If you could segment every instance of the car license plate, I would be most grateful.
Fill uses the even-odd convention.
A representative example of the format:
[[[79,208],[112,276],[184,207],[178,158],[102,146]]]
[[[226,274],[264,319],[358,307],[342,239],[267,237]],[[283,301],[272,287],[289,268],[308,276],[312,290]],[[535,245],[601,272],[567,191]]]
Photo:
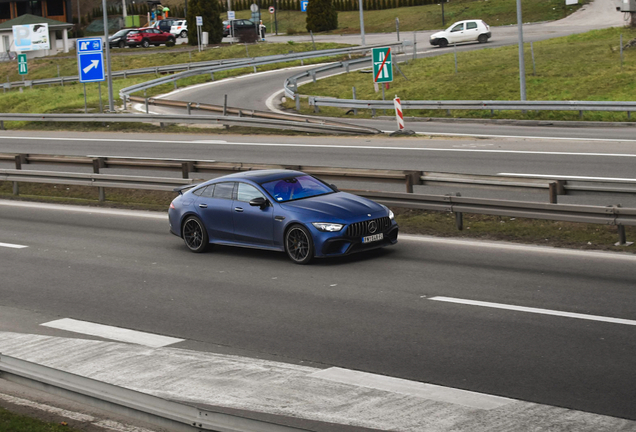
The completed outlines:
[[[362,238],[362,243],[368,243],[378,241],[383,239],[383,233],[379,233],[381,234],[377,234],[365,237]]]

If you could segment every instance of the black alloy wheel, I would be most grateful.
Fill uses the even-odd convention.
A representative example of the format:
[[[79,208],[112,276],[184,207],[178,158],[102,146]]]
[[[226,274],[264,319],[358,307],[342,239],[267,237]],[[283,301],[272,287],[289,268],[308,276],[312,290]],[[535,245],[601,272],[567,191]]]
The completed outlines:
[[[308,264],[313,259],[314,249],[312,237],[306,228],[300,225],[293,225],[287,232],[285,238],[285,249],[290,259],[297,264]]]
[[[182,38],[186,38],[187,36],[187,32],[184,30],[182,30],[180,34],[181,39]]]
[[[483,34],[481,34],[480,36],[479,34],[478,41],[480,43],[485,43],[489,40],[488,39],[487,35]]]
[[[176,41],[175,40],[174,38],[169,38],[166,43],[166,46],[170,47],[174,46]],[[158,43],[157,46],[159,45]]]
[[[120,48],[124,48],[126,44],[125,43],[123,40],[120,40],[118,44],[119,49]]]
[[[148,48],[150,45],[149,41],[145,39],[144,39],[141,44],[143,48]]]
[[[440,39],[439,43],[439,47],[443,48],[448,46],[448,41],[445,39]]]
[[[182,229],[182,236],[186,245],[192,252],[199,253],[203,252],[207,249],[209,242],[209,237],[202,223],[197,217],[191,216],[184,221]]]

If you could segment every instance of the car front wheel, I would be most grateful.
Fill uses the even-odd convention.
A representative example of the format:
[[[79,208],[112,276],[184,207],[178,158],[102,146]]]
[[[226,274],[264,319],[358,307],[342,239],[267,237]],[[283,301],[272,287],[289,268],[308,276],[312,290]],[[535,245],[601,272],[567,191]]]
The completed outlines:
[[[182,236],[186,245],[190,251],[198,253],[204,252],[207,248],[209,243],[209,238],[207,232],[204,227],[202,222],[196,216],[189,216],[184,222],[182,228]]]
[[[478,41],[480,43],[485,43],[489,40],[488,39],[487,35],[483,34],[481,34],[480,36],[479,34]]]
[[[313,259],[314,253],[314,249],[312,237],[309,231],[304,227],[300,225],[293,225],[287,232],[285,236],[285,249],[290,259],[297,264],[308,264]]]
[[[448,42],[447,39],[440,39],[438,44],[439,46],[439,47],[443,48],[448,46]]]
[[[148,48],[150,45],[149,41],[147,40],[143,40],[141,44],[143,48]]]

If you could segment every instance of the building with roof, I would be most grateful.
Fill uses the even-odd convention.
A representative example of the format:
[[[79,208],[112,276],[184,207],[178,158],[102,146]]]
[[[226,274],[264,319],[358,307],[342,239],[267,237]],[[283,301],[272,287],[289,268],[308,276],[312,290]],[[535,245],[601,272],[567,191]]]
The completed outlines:
[[[68,30],[73,27],[73,24],[49,18],[29,14],[25,14],[16,18],[0,23],[0,52],[6,53],[16,51],[14,44],[13,29],[13,25],[40,24],[48,24],[50,49],[48,50],[26,51],[27,58],[41,57],[50,55],[54,55],[58,53],[57,45],[58,35],[62,40],[62,52],[69,52]]]
[[[0,0],[0,23],[17,18],[23,15],[28,14],[47,18],[65,23],[72,22],[72,17],[71,0]]]

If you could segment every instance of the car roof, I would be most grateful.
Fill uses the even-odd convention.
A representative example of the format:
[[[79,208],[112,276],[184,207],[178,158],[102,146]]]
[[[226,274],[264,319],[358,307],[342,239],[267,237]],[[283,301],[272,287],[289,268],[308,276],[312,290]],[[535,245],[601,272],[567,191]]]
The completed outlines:
[[[232,174],[214,179],[219,181],[230,180],[250,180],[260,184],[275,180],[305,175],[307,174],[299,171],[282,169],[274,169],[270,170],[258,170],[246,171]]]

